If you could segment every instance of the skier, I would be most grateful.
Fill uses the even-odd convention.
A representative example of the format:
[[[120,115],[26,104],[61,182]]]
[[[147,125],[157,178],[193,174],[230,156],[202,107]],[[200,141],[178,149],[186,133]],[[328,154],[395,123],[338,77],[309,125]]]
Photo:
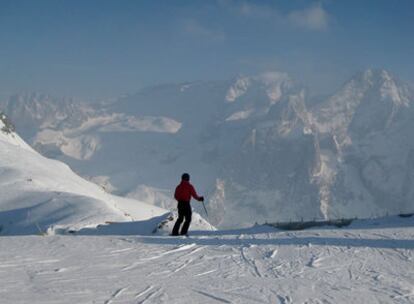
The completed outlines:
[[[175,192],[174,197],[178,202],[178,218],[173,228],[172,235],[175,236],[179,235],[179,230],[180,226],[184,219],[185,219],[183,226],[180,233],[182,235],[186,235],[191,222],[192,209],[190,203],[191,197],[201,202],[204,202],[204,197],[197,194],[193,186],[189,181],[191,176],[187,173],[183,173],[181,177],[181,182],[176,188]]]

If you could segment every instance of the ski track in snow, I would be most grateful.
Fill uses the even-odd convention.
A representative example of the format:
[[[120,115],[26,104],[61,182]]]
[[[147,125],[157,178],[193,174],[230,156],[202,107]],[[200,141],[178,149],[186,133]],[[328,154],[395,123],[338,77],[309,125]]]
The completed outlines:
[[[135,295],[136,300],[137,299],[141,297],[150,291],[155,287],[151,285],[150,285],[141,292]]]
[[[136,303],[142,304],[146,303],[150,303],[151,299],[155,297],[160,293],[161,289],[159,288],[155,290],[152,290],[155,288],[148,288],[146,292],[142,293],[145,294],[145,295],[142,300],[140,300]],[[135,298],[138,298],[143,295],[141,294],[140,296],[136,296]]]
[[[228,303],[233,303],[225,299],[218,297],[214,295],[213,294],[198,290],[194,290],[194,291],[211,299],[215,301],[215,302]]]
[[[104,304],[109,304],[113,303],[114,300],[123,292],[128,288],[121,288],[117,290],[116,290],[107,301],[104,302]]]
[[[414,227],[378,229],[328,229],[288,232],[263,233],[252,231],[241,236],[236,233],[225,234],[210,232],[195,234],[189,238],[174,238],[163,236],[131,236],[127,237],[107,236],[29,236],[0,238],[0,296],[4,303],[103,303],[107,304],[128,303],[309,303],[414,303],[414,267],[412,262],[414,255]]]

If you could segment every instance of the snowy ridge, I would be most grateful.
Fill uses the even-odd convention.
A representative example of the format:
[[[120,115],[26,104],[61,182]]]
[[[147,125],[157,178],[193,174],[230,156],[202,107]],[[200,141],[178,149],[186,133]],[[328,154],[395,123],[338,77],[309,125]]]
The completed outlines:
[[[145,132],[176,133],[181,127],[181,123],[165,117],[135,117],[117,113],[109,114],[103,113],[99,116],[95,117],[89,117],[78,126],[56,130],[52,128],[44,128],[33,138],[33,144],[36,149],[46,154],[58,149],[65,155],[78,160],[87,160],[93,157],[94,154],[100,150],[101,146],[101,133],[110,132]]]
[[[24,140],[8,127],[6,121],[6,117],[4,114],[0,113],[0,140],[14,146],[16,146],[31,152],[35,152],[34,151]]]
[[[226,101],[231,103],[237,101],[241,97],[247,93],[251,87],[257,86],[257,83],[265,88],[265,92],[268,98],[270,103],[273,104],[280,100],[283,94],[283,92],[289,89],[293,86],[293,82],[290,78],[286,73],[274,72],[267,72],[253,77],[249,77],[243,76],[236,79],[234,83],[230,87],[227,92],[225,97]]]
[[[130,233],[151,233],[164,218],[169,214],[168,210],[145,204],[136,200],[114,196],[107,193],[100,187],[79,177],[66,165],[58,161],[45,158],[29,147],[16,133],[0,131],[0,190],[2,194],[0,201],[0,214],[1,234],[11,235],[23,234],[53,233],[56,229],[60,231],[76,231],[86,227],[96,227],[105,223],[132,222],[133,229]],[[205,227],[209,224],[201,219],[195,222],[195,227]],[[4,126],[4,122],[0,119],[0,129]],[[155,217],[159,218],[157,220],[147,221]],[[110,230],[117,227],[113,226]]]

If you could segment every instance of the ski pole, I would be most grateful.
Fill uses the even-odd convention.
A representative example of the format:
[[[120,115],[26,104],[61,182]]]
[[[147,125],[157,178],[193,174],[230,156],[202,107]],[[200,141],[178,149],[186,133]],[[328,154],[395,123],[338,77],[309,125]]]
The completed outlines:
[[[206,214],[206,215],[208,219],[208,213],[204,203],[204,201],[202,201],[202,204],[204,208],[204,210]]]
[[[204,203],[204,201],[202,201],[202,203],[204,210],[206,214],[207,220],[208,218],[208,213]],[[215,231],[214,230],[209,220],[208,221],[208,222],[210,226],[211,231]]]

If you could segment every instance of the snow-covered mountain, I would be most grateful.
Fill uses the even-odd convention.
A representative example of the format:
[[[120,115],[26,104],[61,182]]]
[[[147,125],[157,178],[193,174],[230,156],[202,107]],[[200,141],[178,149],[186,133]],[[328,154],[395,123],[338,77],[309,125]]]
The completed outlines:
[[[5,235],[35,234],[42,233],[54,233],[58,231],[78,231],[85,228],[93,229],[108,222],[130,222],[130,234],[151,233],[165,217],[170,216],[167,210],[143,203],[139,201],[115,196],[107,193],[100,187],[79,177],[66,165],[59,161],[48,159],[42,156],[25,143],[13,130],[12,126],[5,115],[1,114],[0,123],[0,234]],[[194,227],[211,227],[199,217],[195,215]],[[105,228],[106,232],[117,229],[117,224],[112,224],[110,228]],[[128,233],[123,225],[123,234]]]
[[[318,130],[319,144],[318,167],[314,175],[320,187],[321,202],[324,206],[324,213],[326,217],[338,216],[357,217],[362,213],[371,216],[414,211],[414,178],[414,143],[412,133],[414,125],[414,91],[384,70],[368,70],[357,75],[343,86],[343,88],[313,110],[312,121],[314,129]]]
[[[70,98],[58,98],[47,94],[37,93],[14,94],[7,100],[0,103],[2,110],[6,113],[10,120],[18,122],[16,126],[19,134],[25,138],[31,138],[36,135],[39,130],[47,128],[51,129],[62,128],[66,126],[75,124],[85,120],[92,109],[85,104],[77,102]]]
[[[79,173],[100,184],[110,191],[170,209],[174,207],[172,192],[182,172],[189,171],[197,190],[208,197],[207,205],[212,222],[222,227],[246,226],[255,223],[296,220],[353,217],[369,217],[413,211],[414,152],[411,133],[414,115],[412,108],[414,95],[411,89],[384,70],[368,70],[355,76],[329,98],[310,103],[306,90],[284,73],[275,72],[252,76],[242,76],[229,81],[199,82],[165,85],[147,88],[109,104],[86,105],[72,102],[69,107],[63,102],[48,103],[23,101],[16,111],[11,111],[13,102],[9,102],[6,109],[19,129],[30,129],[26,138],[39,152],[65,161]],[[51,115],[46,115],[48,123],[32,123],[44,121],[36,105],[49,107]],[[53,119],[53,112],[60,114]]]

